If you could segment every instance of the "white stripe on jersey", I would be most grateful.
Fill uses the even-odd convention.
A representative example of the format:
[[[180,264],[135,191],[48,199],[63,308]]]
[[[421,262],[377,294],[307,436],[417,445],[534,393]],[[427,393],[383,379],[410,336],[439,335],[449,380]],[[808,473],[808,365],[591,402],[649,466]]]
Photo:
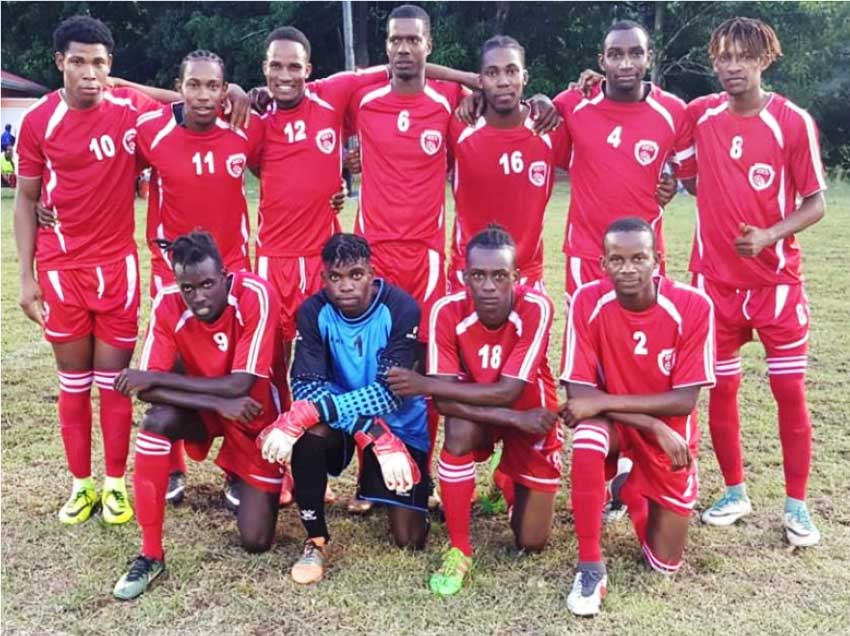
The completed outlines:
[[[519,374],[521,378],[527,381],[530,379],[532,370],[531,366],[540,351],[543,342],[548,334],[548,329],[550,325],[550,307],[546,299],[536,293],[526,292],[525,299],[535,304],[540,308],[541,314],[539,322],[532,343],[527,352],[520,369]]]
[[[440,276],[440,269],[439,254],[436,250],[428,249],[428,277],[425,294],[423,299],[426,303],[435,290]]]
[[[247,141],[247,134],[240,128],[234,128],[230,126],[227,122],[219,118],[217,118],[215,123],[218,128],[229,131],[237,135],[243,139]]]
[[[68,111],[69,108],[64,99],[60,99],[56,108],[49,119],[45,133],[45,140],[48,139]]]
[[[786,99],[785,105],[803,118],[806,129],[809,147],[809,152],[813,165],[814,170],[820,189],[825,191],[826,185],[823,171],[822,160],[818,149],[817,136],[813,119],[809,113]],[[809,196],[815,193],[808,193],[803,196]]]
[[[430,98],[444,107],[449,114],[452,114],[452,109],[447,99],[441,94],[432,88],[426,83],[423,90],[424,94]]]
[[[713,302],[707,293],[702,289],[686,284],[673,281],[674,287],[688,292],[697,294],[707,302],[709,307],[709,329],[704,346],[704,353],[703,351],[705,376],[712,384],[716,384],[715,371],[715,360],[716,356],[715,345],[715,319]]]
[[[437,375],[439,366],[438,363],[438,351],[436,335],[436,329],[438,316],[441,310],[449,303],[463,300],[466,296],[466,292],[463,291],[456,294],[447,296],[437,301],[432,308],[429,318],[428,350],[427,363],[429,375]]]
[[[157,315],[156,316],[157,309],[165,296],[171,294],[179,293],[179,288],[175,285],[169,285],[158,292],[152,306],[148,328],[140,357],[139,370],[147,371],[149,367],[151,351],[154,343],[154,334]]]
[[[710,118],[714,116],[718,115],[725,111],[728,107],[728,102],[723,102],[723,103],[715,107],[707,109],[703,114],[697,121],[697,125],[701,125]]]
[[[253,291],[257,294],[260,306],[260,316],[252,338],[245,371],[256,374],[268,374],[268,369],[258,370],[257,365],[260,349],[265,332],[268,319],[269,309],[269,301],[267,291],[265,287],[259,283],[246,277],[242,282],[244,287]]]
[[[648,105],[662,116],[670,128],[673,133],[675,133],[675,125],[671,114],[668,109],[650,95],[645,100]]]
[[[596,105],[601,102],[604,97],[604,91],[600,90],[600,91],[592,100],[584,99],[576,105],[572,112],[574,114],[585,107],[589,105]]]
[[[461,335],[466,332],[469,328],[478,322],[479,320],[477,312],[473,311],[472,313],[460,321],[456,326],[455,330],[457,335]]]
[[[361,108],[368,103],[374,100],[382,97],[390,93],[392,89],[391,83],[390,85],[389,83],[379,88],[375,89],[364,95],[360,102],[359,107]],[[362,143],[361,146],[362,149]]]
[[[784,137],[780,126],[777,120],[768,110],[766,105],[759,113],[759,117],[770,129],[779,147],[784,149]],[[773,97],[772,96],[768,103],[769,104]]]
[[[162,139],[173,131],[177,126],[176,119],[172,116],[168,121],[164,127],[160,130],[154,138],[151,144],[151,150],[155,149]],[[160,194],[162,191],[160,188]]]
[[[578,288],[574,294],[568,307],[567,321],[565,342],[564,365],[560,378],[560,382],[570,382],[570,378],[574,365],[576,340],[574,322],[574,309],[580,293],[586,289],[599,284],[599,281],[594,281]]]
[[[552,142],[549,133],[545,133],[538,136],[545,144],[551,151],[552,147]],[[529,116],[525,120],[523,125],[528,129],[533,131],[534,126],[534,122]]]
[[[137,265],[135,255],[131,254],[125,258],[127,285],[127,298],[125,306],[127,310],[132,304],[135,297],[137,282]]]
[[[140,115],[136,121],[136,127],[140,126],[146,122],[156,119],[163,115],[163,109],[157,109],[159,110],[149,111]]]
[[[509,322],[513,323],[516,329],[517,335],[519,338],[522,334],[523,328],[523,324],[521,318],[516,312],[512,310],[508,317]]]
[[[667,312],[667,314],[677,323],[677,332],[681,335],[683,330],[681,314],[670,299],[663,295],[661,289],[659,289],[657,295],[657,302],[660,307]]]
[[[482,115],[476,122],[473,126],[469,126],[464,129],[459,136],[457,140],[457,144],[461,143],[471,136],[486,125],[486,120]]]
[[[108,91],[103,91],[103,99],[113,104],[126,107],[133,111],[137,110],[131,99],[127,98],[121,98],[117,97]]]
[[[611,290],[603,295],[597,302],[588,320],[588,324],[592,323],[605,305],[617,299],[615,290]],[[575,298],[572,302],[575,303]],[[578,292],[577,290],[576,295],[577,297]]]
[[[333,111],[335,110],[333,106],[308,89],[306,89],[304,95],[311,101],[329,110]]]

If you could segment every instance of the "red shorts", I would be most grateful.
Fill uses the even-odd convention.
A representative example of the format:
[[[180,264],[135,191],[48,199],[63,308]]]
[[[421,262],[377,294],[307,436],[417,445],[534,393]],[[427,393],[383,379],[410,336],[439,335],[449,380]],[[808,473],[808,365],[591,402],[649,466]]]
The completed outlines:
[[[784,284],[753,289],[740,289],[724,285],[694,274],[693,285],[703,290],[711,299],[714,305],[717,345],[717,375],[734,375],[741,372],[741,363],[739,354],[741,346],[753,339],[753,330],[757,331],[767,355],[768,370],[770,374],[805,373],[810,319],[809,304],[802,284],[788,285]]]
[[[243,425],[231,420],[226,420],[213,411],[200,411],[199,415],[207,434],[205,438],[200,440],[185,440],[185,448],[188,455],[195,461],[203,461],[207,456],[215,437],[225,438],[214,462],[225,471],[236,475],[244,481],[257,489],[274,493],[279,492],[282,481],[282,466],[265,461],[255,443],[256,436],[270,422],[264,419],[253,424]]]
[[[121,260],[104,265],[89,268],[54,270],[39,270],[37,275],[46,313],[44,332],[46,340],[52,343],[63,343],[75,341],[93,334],[95,338],[118,348],[133,350],[138,336],[139,302],[140,293],[138,260],[134,252]]]
[[[284,341],[294,341],[296,330],[296,311],[305,300],[322,288],[321,273],[324,267],[320,255],[304,257],[277,257],[257,256],[256,273],[264,279],[270,282],[278,297],[281,310],[280,322]]]
[[[654,442],[635,429],[619,423],[615,424],[619,442],[621,455],[632,459],[633,466],[628,480],[643,496],[681,516],[690,516],[697,501],[699,486],[697,464],[697,458],[699,439],[699,429],[695,410],[688,419],[682,431],[675,431],[683,436],[687,442],[694,460],[689,468],[672,472],[670,460],[664,451]]]
[[[382,242],[371,246],[372,252],[372,264],[377,274],[392,284],[398,286],[416,299],[421,309],[421,318],[419,332],[420,341],[427,340],[429,318],[431,309],[435,302],[447,294],[447,283],[445,273],[445,258],[443,253],[429,248],[424,244],[416,242]]]
[[[149,292],[152,299],[165,287],[176,283],[173,271],[169,263],[161,258],[152,258],[151,272],[151,279],[149,288]],[[246,255],[231,263],[224,263],[227,270],[231,272],[242,271],[250,271],[250,262]]]

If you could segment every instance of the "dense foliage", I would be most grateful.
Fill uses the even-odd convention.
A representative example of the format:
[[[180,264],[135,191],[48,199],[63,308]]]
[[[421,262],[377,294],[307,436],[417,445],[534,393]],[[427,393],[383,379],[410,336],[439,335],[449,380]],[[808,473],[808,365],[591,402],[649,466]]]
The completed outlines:
[[[775,27],[786,56],[765,75],[769,85],[812,111],[822,128],[825,159],[830,166],[850,169],[850,119],[845,108],[850,101],[850,3],[808,2],[540,2],[499,1],[493,2],[422,2],[432,17],[435,50],[431,60],[467,69],[475,69],[479,44],[496,32],[511,34],[527,47],[527,64],[531,73],[530,91],[554,95],[584,68],[595,67],[602,32],[615,19],[632,18],[644,23],[653,32],[658,58],[652,77],[666,88],[687,99],[716,89],[705,49],[710,32],[723,19],[736,14],[762,18]],[[2,2],[2,68],[55,88],[60,80],[51,60],[51,32],[60,19],[78,13],[89,13],[105,21],[113,30],[117,44],[113,73],[133,80],[164,86],[171,85],[182,56],[193,48],[210,48],[226,59],[231,79],[246,87],[262,83],[260,64],[265,36],[275,25],[292,24],[304,30],[313,44],[314,75],[320,77],[344,67],[341,3],[331,2]],[[382,62],[384,27],[387,14],[398,2],[353,2],[356,57],[358,65]]]

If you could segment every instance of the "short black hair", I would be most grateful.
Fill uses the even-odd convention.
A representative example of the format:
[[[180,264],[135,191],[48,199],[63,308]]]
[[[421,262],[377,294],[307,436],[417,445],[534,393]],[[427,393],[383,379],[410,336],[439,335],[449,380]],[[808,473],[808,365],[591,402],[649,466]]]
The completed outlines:
[[[321,256],[324,265],[329,266],[352,263],[362,259],[368,261],[371,259],[371,250],[366,239],[360,236],[349,233],[335,233],[326,243],[322,249]]]
[[[114,41],[110,29],[101,21],[90,16],[76,15],[65,19],[55,30],[53,34],[54,51],[65,54],[71,41],[87,44],[103,44],[110,55],[114,50]]]
[[[486,53],[491,50],[499,48],[512,48],[518,51],[520,55],[521,62],[525,67],[525,49],[517,40],[509,36],[503,35],[495,35],[485,41],[480,50],[480,67],[483,67],[483,60]]]
[[[610,34],[615,31],[626,31],[636,29],[643,31],[647,38],[647,44],[648,50],[653,50],[653,44],[651,35],[645,26],[633,20],[620,20],[613,23],[608,29],[603,37],[602,44],[602,50],[604,53],[605,47],[605,42]]]
[[[311,57],[311,45],[309,40],[303,32],[296,28],[291,26],[282,26],[275,29],[267,36],[265,45],[267,50],[270,45],[275,41],[284,40],[295,42],[301,44],[305,49],[308,62]]]
[[[430,17],[426,11],[417,5],[409,4],[405,4],[397,7],[390,12],[387,22],[387,27],[392,19],[417,19],[423,22],[425,33],[430,36],[431,30],[431,24]]]
[[[219,270],[224,269],[222,257],[214,239],[209,233],[202,231],[195,231],[176,238],[169,246],[172,257],[172,261],[175,266],[179,264],[184,267],[196,265],[209,258],[213,260]]]
[[[655,250],[656,246],[656,242],[655,233],[651,225],[643,219],[638,217],[621,217],[613,222],[607,227],[603,236],[603,247],[605,239],[609,234],[627,232],[648,232],[652,239],[652,249]]]
[[[181,62],[179,69],[178,79],[181,81],[183,80],[186,68],[190,62],[202,60],[211,62],[219,65],[222,73],[222,79],[225,79],[226,73],[225,63],[221,57],[215,53],[205,49],[196,49],[185,56]]]
[[[5,126],[5,130],[10,131],[11,131],[11,124],[6,124]]]
[[[513,237],[497,223],[491,223],[485,229],[478,232],[471,238],[467,244],[466,251],[467,256],[474,247],[485,249],[500,249],[506,247],[516,250],[516,245]]]

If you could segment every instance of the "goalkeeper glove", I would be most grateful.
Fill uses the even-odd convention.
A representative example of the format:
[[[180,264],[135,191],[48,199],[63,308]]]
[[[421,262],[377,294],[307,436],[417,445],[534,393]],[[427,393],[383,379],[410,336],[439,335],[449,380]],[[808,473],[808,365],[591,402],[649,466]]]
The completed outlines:
[[[396,435],[392,433],[387,424],[381,418],[375,418],[366,423],[361,429],[354,432],[354,440],[361,451],[371,445],[379,464],[386,487],[400,495],[407,493],[411,488],[421,480],[421,474],[418,466],[408,451],[405,445]]]
[[[270,425],[265,428],[256,439],[256,443],[262,454],[263,459],[269,462],[286,463],[290,461],[294,445],[307,429],[319,422],[319,415],[314,403],[304,400],[293,402],[290,410],[282,414]]]

